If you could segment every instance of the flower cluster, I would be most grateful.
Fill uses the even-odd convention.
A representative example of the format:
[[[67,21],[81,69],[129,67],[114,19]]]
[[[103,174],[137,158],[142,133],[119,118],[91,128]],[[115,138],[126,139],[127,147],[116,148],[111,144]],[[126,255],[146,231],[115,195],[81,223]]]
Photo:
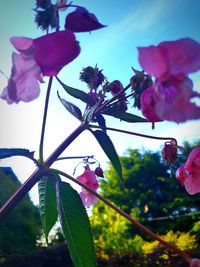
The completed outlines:
[[[66,1],[58,0],[56,4],[52,4],[50,0],[36,0],[36,20],[37,25],[48,32],[49,27],[58,29],[57,31],[40,37],[35,39],[24,37],[12,37],[10,40],[13,45],[19,53],[12,53],[12,67],[11,76],[6,87],[4,89],[1,98],[5,100],[10,104],[19,102],[20,101],[28,102],[33,100],[38,97],[40,91],[39,82],[43,82],[43,76],[56,76],[62,68],[75,59],[80,54],[80,47],[75,37],[74,32],[86,32],[96,30],[105,27],[105,26],[98,22],[96,16],[90,13],[84,8],[80,7],[66,16],[65,30],[58,32],[59,26],[58,11],[70,7],[70,4],[66,6]]]
[[[154,122],[165,120],[177,122],[178,123],[193,119],[200,119],[200,108],[190,101],[194,98],[200,96],[198,93],[193,91],[193,86],[192,81],[188,78],[188,74],[200,70],[200,44],[190,38],[186,38],[175,41],[162,42],[157,46],[139,47],[139,61],[144,71],[156,78],[152,86],[151,86],[143,92],[140,99],[141,103],[141,109],[143,114],[149,121]]]

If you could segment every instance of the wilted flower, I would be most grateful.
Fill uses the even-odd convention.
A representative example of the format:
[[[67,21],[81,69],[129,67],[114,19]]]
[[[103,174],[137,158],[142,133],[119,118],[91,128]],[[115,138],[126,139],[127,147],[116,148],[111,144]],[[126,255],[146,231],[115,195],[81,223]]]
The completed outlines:
[[[152,46],[144,48],[139,48],[139,61],[142,67],[149,75],[153,75],[156,79],[154,84],[143,92],[141,96],[141,109],[145,117],[149,120],[153,122],[161,120],[166,120],[178,122],[183,122],[187,120],[200,118],[200,108],[193,103],[191,103],[191,99],[200,95],[192,90],[192,81],[186,76],[190,73],[192,73],[200,69],[200,44],[190,38],[186,38],[175,41],[169,42],[163,42],[156,46]]]
[[[80,74],[80,80],[87,83],[88,87],[95,90],[104,82],[105,78],[105,77],[102,72],[102,70],[99,70],[97,67],[97,66],[94,68],[90,66],[89,66],[85,68],[84,67]]]
[[[94,14],[88,12],[85,8],[81,7],[79,7],[74,11],[67,15],[65,22],[65,29],[70,30],[74,32],[86,32],[96,30],[105,27],[105,26],[100,23],[99,22]]]
[[[77,177],[76,179],[80,182],[86,185],[94,191],[95,191],[98,189],[99,185],[95,174],[93,171],[86,169],[83,174]],[[82,189],[81,193],[80,191],[80,196],[84,205],[88,207],[89,207],[95,203],[95,202],[99,199],[87,190],[83,188]]]
[[[161,154],[162,152],[162,156],[163,160],[169,163],[172,163],[176,160],[177,156],[177,148],[176,144],[172,141],[170,142],[165,142],[164,149],[163,147]]]
[[[34,39],[23,37],[12,37],[11,41],[14,47],[18,50],[19,54],[14,52],[12,56],[12,62],[13,64],[12,69],[11,76],[8,82],[8,86],[4,89],[1,98],[5,99],[9,104],[13,103],[17,103],[20,101],[28,102],[38,97],[40,90],[39,86],[38,81],[42,82],[42,76],[52,76],[57,75],[60,70],[67,64],[77,57],[80,52],[80,48],[77,42],[73,33],[66,31],[61,31],[50,34]]]
[[[184,185],[187,192],[191,195],[198,193],[200,193],[200,147],[197,147],[191,151],[185,164],[180,167],[179,168],[176,173],[176,177],[179,182],[183,185]]]

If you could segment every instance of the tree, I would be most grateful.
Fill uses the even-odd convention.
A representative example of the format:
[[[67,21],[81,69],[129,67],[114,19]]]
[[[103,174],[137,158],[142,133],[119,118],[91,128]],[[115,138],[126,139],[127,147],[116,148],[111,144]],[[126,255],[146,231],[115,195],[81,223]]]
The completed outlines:
[[[101,183],[102,194],[107,198],[116,204],[128,213],[135,212],[142,223],[156,232],[164,234],[168,229],[184,231],[188,231],[199,216],[199,195],[189,196],[185,189],[177,181],[174,176],[170,174],[169,167],[163,162],[159,153],[147,151],[143,153],[138,150],[133,149],[129,149],[124,156],[120,158],[123,170],[123,186],[120,185],[113,168],[110,164],[105,178]],[[178,161],[179,165],[183,163],[181,157]],[[192,146],[185,148],[189,151]],[[136,230],[135,233],[139,233]],[[187,216],[192,214],[192,216]]]
[[[0,229],[0,254],[6,255],[12,252],[26,252],[31,250],[36,247],[36,242],[40,235],[40,221],[39,212],[37,208],[33,204],[30,199],[28,194],[19,204],[6,218],[2,223]],[[0,167],[0,205],[2,205],[8,198],[20,185],[19,181],[13,172],[11,168],[7,167]]]

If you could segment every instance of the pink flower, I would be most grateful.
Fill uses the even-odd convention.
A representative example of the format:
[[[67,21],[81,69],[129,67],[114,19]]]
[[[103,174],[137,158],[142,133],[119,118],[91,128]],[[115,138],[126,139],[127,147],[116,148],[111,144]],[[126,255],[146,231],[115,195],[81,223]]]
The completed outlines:
[[[180,167],[179,168],[176,173],[176,177],[179,182],[183,185],[184,185],[187,192],[191,195],[198,193],[200,193],[200,147],[197,147],[191,151],[185,164]]]
[[[67,15],[65,22],[65,28],[66,30],[70,30],[74,32],[86,32],[96,30],[105,27],[105,26],[100,23],[99,22],[94,14],[88,12],[85,8],[81,7],[79,7],[74,11]]]
[[[192,90],[192,81],[185,75],[200,70],[200,44],[190,38],[186,38],[175,41],[161,43],[157,46],[141,47],[139,48],[139,61],[142,67],[149,75],[153,75],[156,79],[153,85],[142,93],[140,100],[141,100],[141,108],[142,112],[147,119],[153,122],[163,120],[175,121],[177,123],[192,119],[200,119],[200,108],[190,101],[193,100],[191,99],[200,95]]]
[[[90,170],[85,170],[84,173],[76,178],[78,181],[86,185],[94,191],[96,191],[97,190],[99,186],[96,176],[94,172]],[[84,205],[88,207],[89,207],[95,203],[98,199],[98,198],[88,191],[85,189],[83,187],[81,193],[80,191],[80,196]]]
[[[18,50],[19,54],[14,52],[12,56],[12,62],[13,64],[10,78],[7,86],[3,91],[1,98],[6,100],[9,104],[13,103],[17,103],[20,101],[28,102],[38,97],[40,91],[39,84],[42,80],[43,75],[46,76],[52,76],[57,75],[60,70],[67,64],[77,57],[80,53],[80,49],[77,41],[76,43],[74,33],[66,31],[61,31],[50,34],[34,39],[23,37],[12,37],[11,42],[16,49]]]
[[[193,259],[192,259],[190,263],[190,267],[200,267],[200,260],[195,258]]]
[[[165,120],[177,122],[178,123],[193,119],[200,119],[200,108],[190,101],[200,95],[192,90],[192,81],[183,74],[178,75],[169,77],[168,81],[162,82],[156,82],[142,93],[140,98],[141,102],[141,109],[143,114],[148,120],[153,122]]]
[[[177,156],[177,144],[176,146],[175,142],[171,141],[169,142],[165,142],[164,149],[163,147],[161,154],[162,152],[162,157],[165,162],[172,163],[176,160]]]

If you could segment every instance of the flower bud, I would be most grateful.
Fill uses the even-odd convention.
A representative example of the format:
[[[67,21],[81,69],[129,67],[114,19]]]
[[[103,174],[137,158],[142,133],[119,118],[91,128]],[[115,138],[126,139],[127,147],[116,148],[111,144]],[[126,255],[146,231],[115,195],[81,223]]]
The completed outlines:
[[[169,163],[173,163],[176,160],[177,156],[177,148],[173,142],[166,142],[163,149],[161,153],[162,153],[162,156],[163,160]]]
[[[190,263],[190,267],[200,267],[200,260],[195,258],[193,259],[192,259]]]
[[[113,95],[115,95],[121,91],[123,90],[123,86],[121,82],[119,80],[115,80],[109,84],[109,89]]]
[[[99,177],[100,177],[104,178],[103,169],[102,171],[101,167],[97,167],[95,170],[95,174]]]

